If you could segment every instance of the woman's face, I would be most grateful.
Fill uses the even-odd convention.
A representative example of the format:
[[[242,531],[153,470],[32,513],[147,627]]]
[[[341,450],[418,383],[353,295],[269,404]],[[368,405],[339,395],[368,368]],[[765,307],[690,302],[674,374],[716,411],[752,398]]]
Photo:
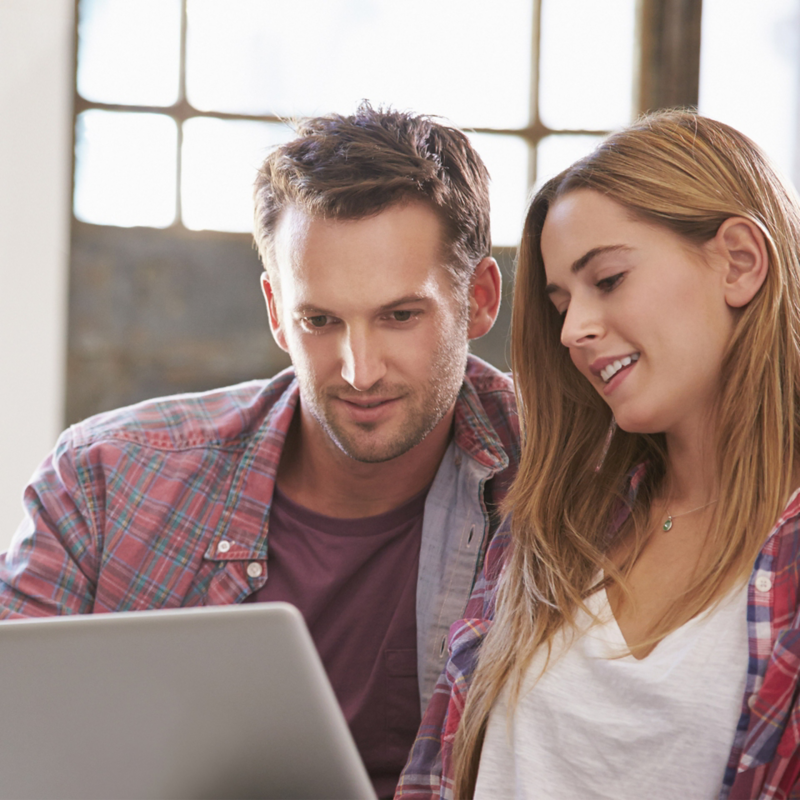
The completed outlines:
[[[561,341],[569,350],[573,363],[609,405],[619,426],[630,433],[693,433],[707,421],[718,391],[721,362],[733,330],[734,316],[724,297],[724,270],[669,230],[632,219],[627,209],[592,190],[575,190],[558,199],[548,211],[540,241],[550,298],[563,318]]]

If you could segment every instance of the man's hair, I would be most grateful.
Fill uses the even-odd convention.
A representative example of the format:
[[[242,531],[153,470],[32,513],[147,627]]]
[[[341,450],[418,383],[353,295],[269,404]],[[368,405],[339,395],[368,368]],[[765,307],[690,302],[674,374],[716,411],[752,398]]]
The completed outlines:
[[[445,264],[459,287],[467,285],[477,263],[491,252],[488,182],[489,172],[463,132],[436,122],[428,116],[372,107],[364,100],[352,116],[331,115],[300,120],[296,126],[297,138],[272,150],[260,169],[254,186],[255,212],[254,238],[265,268],[269,271],[274,261],[273,247],[276,228],[283,210],[292,206],[315,218],[353,220],[369,217],[395,205],[415,201],[426,202],[438,215],[442,223]]]

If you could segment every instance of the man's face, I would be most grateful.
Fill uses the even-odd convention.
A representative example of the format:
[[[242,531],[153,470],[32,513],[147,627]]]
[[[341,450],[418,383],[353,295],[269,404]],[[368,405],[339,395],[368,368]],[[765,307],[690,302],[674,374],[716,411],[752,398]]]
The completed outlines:
[[[296,209],[286,209],[277,228],[275,243],[275,287],[265,285],[273,332],[279,345],[290,354],[299,380],[303,413],[344,453],[360,462],[382,462],[398,457],[420,443],[451,410],[463,380],[468,348],[466,296],[459,304],[453,282],[443,266],[441,225],[434,211],[420,202],[392,207],[372,217],[356,220],[328,220],[313,218]]]

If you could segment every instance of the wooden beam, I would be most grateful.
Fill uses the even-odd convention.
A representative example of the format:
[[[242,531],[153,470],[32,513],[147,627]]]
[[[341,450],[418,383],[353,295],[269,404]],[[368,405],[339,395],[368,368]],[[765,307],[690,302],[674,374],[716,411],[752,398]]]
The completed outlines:
[[[702,5],[702,0],[640,0],[639,17],[639,62],[638,110],[642,112],[672,107],[696,107],[698,102]]]

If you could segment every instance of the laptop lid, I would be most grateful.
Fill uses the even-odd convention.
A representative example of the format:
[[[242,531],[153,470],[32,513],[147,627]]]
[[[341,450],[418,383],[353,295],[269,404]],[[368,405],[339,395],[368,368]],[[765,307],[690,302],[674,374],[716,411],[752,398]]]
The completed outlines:
[[[35,619],[0,623],[0,798],[194,798],[338,798],[375,800],[373,789],[300,612],[285,602]]]

